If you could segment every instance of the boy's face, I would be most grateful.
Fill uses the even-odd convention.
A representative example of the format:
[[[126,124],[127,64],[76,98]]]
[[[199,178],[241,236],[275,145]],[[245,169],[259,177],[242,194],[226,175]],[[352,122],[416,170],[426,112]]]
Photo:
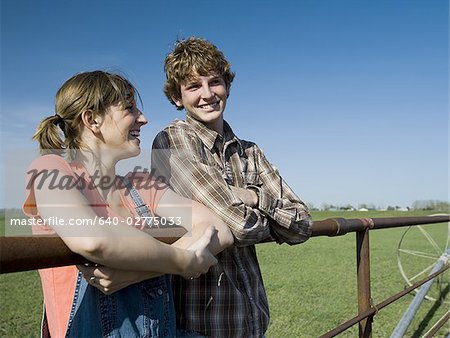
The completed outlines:
[[[189,115],[209,128],[217,132],[221,133],[223,124],[223,113],[225,109],[228,93],[227,87],[223,78],[214,74],[211,74],[207,76],[201,76],[197,75],[192,78],[182,82],[180,87],[181,97],[179,100],[174,100],[177,106],[183,106]]]

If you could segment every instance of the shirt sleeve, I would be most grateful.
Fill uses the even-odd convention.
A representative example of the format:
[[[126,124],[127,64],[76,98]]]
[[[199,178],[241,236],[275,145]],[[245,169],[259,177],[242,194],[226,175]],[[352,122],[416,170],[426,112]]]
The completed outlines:
[[[261,212],[272,220],[271,225],[271,233],[275,240],[280,243],[296,244],[301,243],[308,239],[311,235],[312,231],[312,222],[310,213],[305,203],[297,196],[280,175],[278,171],[267,159],[261,150],[255,144],[256,150],[256,159],[258,168],[260,184],[257,186],[249,186],[249,188],[253,188],[258,191],[259,202],[258,208]]]
[[[257,208],[248,207],[233,195],[219,168],[205,163],[201,153],[203,149],[199,139],[194,135],[190,135],[183,127],[171,126],[158,134],[154,140],[152,154],[152,168],[157,174],[165,177],[175,191],[183,196],[200,202],[217,214],[229,227],[235,237],[235,244],[239,246],[252,245],[270,237],[269,219]]]

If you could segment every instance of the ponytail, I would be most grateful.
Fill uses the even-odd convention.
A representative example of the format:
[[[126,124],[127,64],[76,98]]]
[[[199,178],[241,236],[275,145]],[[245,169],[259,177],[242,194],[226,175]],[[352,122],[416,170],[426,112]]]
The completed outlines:
[[[38,142],[41,154],[54,153],[62,153],[65,148],[64,142],[61,137],[61,132],[64,128],[61,128],[64,123],[63,119],[59,115],[55,114],[55,115],[48,117],[41,121],[39,125],[37,126],[36,131],[32,138],[34,140]]]
[[[78,73],[65,82],[59,89],[56,94],[55,110],[56,114],[46,118],[40,122],[32,139],[38,142],[41,154],[55,153],[71,159],[74,151],[88,147],[83,142],[81,136],[83,128],[82,115],[84,111],[90,110],[97,114],[104,115],[108,107],[119,102],[130,101],[134,101],[136,90],[128,80],[121,75],[100,71]]]

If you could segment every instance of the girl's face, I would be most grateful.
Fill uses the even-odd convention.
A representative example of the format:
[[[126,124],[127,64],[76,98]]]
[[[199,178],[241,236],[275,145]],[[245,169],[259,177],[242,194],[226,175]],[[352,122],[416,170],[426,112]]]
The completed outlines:
[[[131,102],[119,103],[109,107],[106,112],[103,120],[100,126],[101,135],[102,149],[108,151],[108,155],[112,155],[118,160],[137,156],[140,152],[140,130],[142,126],[148,123],[148,121],[141,111],[136,106],[136,102]]]

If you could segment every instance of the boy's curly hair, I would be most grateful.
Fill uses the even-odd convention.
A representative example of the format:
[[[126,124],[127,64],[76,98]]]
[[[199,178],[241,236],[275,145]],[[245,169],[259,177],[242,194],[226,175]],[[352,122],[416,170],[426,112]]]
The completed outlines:
[[[164,69],[166,76],[166,82],[164,88],[164,93],[170,102],[176,106],[174,100],[181,99],[180,84],[182,81],[187,80],[197,75],[206,76],[212,73],[222,77],[226,84],[228,91],[235,75],[231,70],[231,65],[225,58],[223,54],[217,47],[207,40],[195,37],[190,38],[176,42],[175,46],[172,52],[167,55],[164,64]],[[183,107],[177,107],[180,111]]]

